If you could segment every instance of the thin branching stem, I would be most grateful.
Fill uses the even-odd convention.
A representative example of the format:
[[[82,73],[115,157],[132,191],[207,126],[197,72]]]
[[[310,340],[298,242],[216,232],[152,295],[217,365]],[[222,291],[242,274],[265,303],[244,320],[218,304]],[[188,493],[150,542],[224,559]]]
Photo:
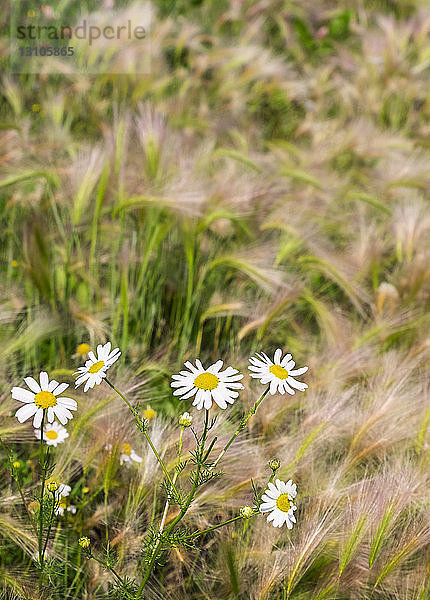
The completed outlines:
[[[43,570],[44,564],[43,539],[43,520],[44,522],[43,504],[45,488],[46,473],[47,461],[48,456],[45,457],[43,438],[45,420],[47,409],[43,409],[42,419],[41,424],[40,447],[40,462],[42,470],[42,476],[41,491],[39,505],[39,535],[38,540],[39,560],[42,571]]]
[[[26,502],[23,490],[18,476],[15,472],[15,468],[12,460],[10,450],[2,438],[0,436],[0,442],[4,449],[6,454],[7,454],[10,465],[10,473],[12,478],[15,482],[23,505],[31,525],[36,537],[38,536],[38,534],[36,526],[28,508],[27,502]]]
[[[199,444],[198,457],[195,475],[191,490],[177,517],[170,523],[166,530],[166,536],[170,533],[179,521],[183,518],[191,504],[198,486],[199,475],[202,463],[202,458],[204,454],[204,449],[209,427],[209,411],[205,410],[205,421],[203,434]],[[159,552],[161,548],[162,541],[159,540],[154,550],[150,561],[146,570],[137,594],[137,598],[139,598],[152,572]]]
[[[217,465],[236,438],[242,430],[246,427],[247,423],[253,414],[255,414],[256,410],[269,391],[270,387],[269,385],[267,388],[254,404],[248,413],[241,421],[238,427],[228,442],[218,456],[215,461],[212,465],[210,469],[213,470]]]
[[[194,533],[184,537],[184,539],[192,539],[200,536],[229,524],[239,520],[243,519],[242,515],[238,515],[238,516],[232,518],[216,525],[208,528],[204,530],[195,532]],[[255,513],[255,514],[251,516],[254,516],[258,513]]]
[[[160,525],[160,533],[163,531],[166,518],[169,506],[169,499],[167,499],[165,505],[162,518]],[[183,436],[184,427],[181,427],[180,432],[178,446],[178,463],[180,463],[181,457],[182,448]],[[175,485],[178,475],[178,474],[177,470],[174,474],[172,483]]]
[[[43,557],[45,554],[51,531],[55,513],[56,500],[55,497],[55,492],[52,492],[53,500],[53,502],[49,521],[47,534],[46,537],[42,553]]]

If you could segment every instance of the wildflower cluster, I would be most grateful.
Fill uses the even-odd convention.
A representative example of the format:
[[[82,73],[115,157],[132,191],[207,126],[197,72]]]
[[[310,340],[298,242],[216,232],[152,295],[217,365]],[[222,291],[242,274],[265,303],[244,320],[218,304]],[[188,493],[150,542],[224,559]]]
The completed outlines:
[[[84,384],[84,393],[105,381],[128,406],[139,430],[143,433],[164,474],[162,485],[167,498],[160,526],[149,528],[142,551],[146,568],[139,588],[131,581],[121,578],[114,569],[115,561],[108,542],[106,558],[102,560],[92,552],[90,539],[85,536],[80,537],[78,543],[88,558],[95,559],[114,574],[117,587],[129,597],[133,589],[139,598],[156,564],[162,564],[166,552],[171,548],[192,547],[195,539],[205,533],[241,519],[247,521],[258,514],[267,514],[267,522],[276,527],[286,526],[290,530],[295,522],[297,486],[291,481],[273,480],[281,465],[277,458],[269,460],[272,475],[263,494],[258,492],[253,481],[254,505],[244,505],[235,517],[201,531],[192,531],[181,523],[202,486],[224,474],[215,468],[248,422],[268,393],[295,394],[295,390],[304,391],[308,386],[295,378],[307,372],[307,367],[296,369],[290,353],[283,356],[281,349],[277,349],[272,360],[263,352],[250,358],[251,377],[259,379],[266,388],[240,422],[230,439],[214,458],[217,437],[209,438],[216,423],[216,417],[209,416],[214,404],[223,411],[236,401],[244,387],[242,382],[244,375],[230,365],[223,369],[223,361],[219,360],[205,368],[200,360],[185,363],[186,369],[172,376],[173,395],[183,400],[193,399],[192,405],[199,411],[205,410],[203,427],[193,427],[195,418],[186,411],[178,417],[179,437],[175,469],[171,475],[149,435],[147,423],[156,417],[156,412],[149,405],[143,412],[143,418],[122,392],[108,380],[107,371],[121,356],[120,348],[113,348],[110,342],[98,346],[95,354],[85,343],[78,346],[78,356],[89,356],[84,365],[77,370],[76,388]],[[48,476],[54,468],[50,461],[50,450],[70,437],[65,426],[77,409],[77,400],[62,395],[69,386],[49,379],[47,372],[40,372],[39,383],[30,376],[23,379],[29,389],[13,387],[12,397],[25,405],[16,412],[18,420],[23,422],[33,417],[36,438],[40,441],[40,462],[42,469],[42,484],[38,513],[39,563],[42,570],[54,516],[61,516],[66,510],[74,514],[77,508],[66,501],[72,487]],[[127,439],[119,447],[119,463],[128,466],[141,464],[143,460],[136,452]],[[184,461],[182,456],[183,434],[189,427],[195,439],[196,447]],[[176,504],[180,509],[165,526],[169,507]],[[186,471],[188,475],[188,490],[178,485],[178,480]],[[112,451],[112,444],[106,444],[105,450]],[[49,501],[44,498],[47,492],[50,496]]]

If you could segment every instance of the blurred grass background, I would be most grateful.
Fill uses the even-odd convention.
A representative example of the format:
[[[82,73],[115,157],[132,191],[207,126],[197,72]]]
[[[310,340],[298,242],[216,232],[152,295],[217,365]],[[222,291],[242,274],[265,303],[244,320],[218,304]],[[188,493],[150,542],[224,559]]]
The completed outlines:
[[[345,393],[379,373],[389,387],[403,376],[402,366],[410,365],[425,383],[429,357],[430,125],[429,75],[430,59],[430,10],[427,2],[400,0],[303,1],[289,0],[223,0],[216,2],[163,0],[156,4],[151,39],[151,72],[146,75],[11,75],[7,69],[8,37],[0,37],[2,71],[0,117],[0,238],[1,266],[0,299],[0,369],[4,399],[23,376],[43,369],[68,377],[78,362],[71,358],[82,341],[94,345],[109,338],[124,351],[119,376],[144,382],[136,392],[164,416],[178,413],[169,391],[169,374],[185,360],[197,356],[212,362],[220,356],[245,369],[247,356],[256,350],[282,347],[293,352],[299,364],[311,363],[315,394]],[[409,439],[402,451],[408,459],[417,453],[428,467],[428,411],[416,384],[416,421],[398,440]],[[353,583],[360,579],[360,566],[346,587],[328,583],[319,596],[311,583],[320,577],[309,571],[296,598],[370,597]],[[402,578],[377,598],[428,598],[428,575],[415,586]],[[286,598],[294,591],[280,576],[261,583],[255,598]],[[272,406],[273,423],[261,422],[264,442],[275,451],[288,432],[280,426]],[[223,597],[241,598],[234,560],[228,550],[225,559],[230,577]],[[300,419],[303,407],[297,406],[296,433],[319,431],[314,419],[321,397],[305,425]],[[340,448],[350,434],[360,436],[373,421],[363,408],[364,429],[338,432]],[[104,5],[120,21],[128,9],[139,15],[139,5]],[[60,9],[71,19],[77,4],[64,0]],[[205,598],[202,591],[189,585],[185,597]],[[333,464],[344,454],[333,448]],[[366,470],[358,458],[356,475]],[[355,552],[354,538],[344,557]],[[307,445],[293,462],[297,468]],[[324,554],[316,572],[324,572]],[[428,511],[428,494],[420,507]],[[12,414],[7,403],[4,418]],[[385,445],[381,461],[388,460]]]

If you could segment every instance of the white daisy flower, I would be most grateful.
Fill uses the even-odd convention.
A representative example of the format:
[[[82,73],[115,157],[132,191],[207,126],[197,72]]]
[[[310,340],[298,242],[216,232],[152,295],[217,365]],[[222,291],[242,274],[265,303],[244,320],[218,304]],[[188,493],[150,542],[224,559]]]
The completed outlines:
[[[222,359],[205,369],[200,360],[196,359],[196,366],[192,365],[189,361],[184,364],[190,371],[180,371],[180,374],[171,376],[175,380],[171,383],[171,387],[176,388],[172,395],[176,396],[180,396],[182,400],[195,396],[193,403],[199,411],[203,408],[208,409],[212,407],[212,399],[222,409],[226,409],[228,403],[232,405],[239,394],[236,390],[245,388],[239,381],[244,377],[237,370],[229,366],[223,371],[220,370],[223,364]]]
[[[47,445],[56,447],[59,443],[63,443],[69,435],[66,429],[61,425],[55,421],[51,424],[44,425],[43,438]],[[41,430],[37,428],[34,432],[37,439],[40,440],[41,436]]]
[[[297,381],[294,377],[304,374],[308,370],[307,366],[294,370],[295,363],[292,359],[292,354],[287,354],[282,359],[282,350],[278,348],[275,352],[273,362],[263,351],[261,354],[255,353],[258,358],[252,357],[249,360],[252,365],[248,367],[251,372],[251,377],[259,379],[263,385],[270,384],[270,392],[273,396],[278,390],[283,395],[285,391],[294,396],[296,389],[302,391],[309,387],[305,383]]]
[[[46,483],[46,487],[48,490],[53,487],[55,491],[53,491],[56,504],[54,510],[54,514],[58,516],[63,515],[65,510],[69,510],[75,515],[76,509],[77,508],[70,504],[70,510],[66,499],[66,497],[70,494],[72,487],[66,484],[62,483],[52,477],[47,479]]]
[[[90,350],[88,354],[89,358],[86,362],[85,366],[79,367],[77,372],[73,373],[79,375],[75,383],[76,388],[80,385],[85,382],[84,392],[86,392],[95,385],[99,385],[106,376],[106,372],[121,355],[121,353],[118,347],[111,351],[111,342],[109,342],[104,345],[99,344],[97,347],[97,356]]]
[[[21,423],[32,417],[34,414],[33,424],[35,428],[39,428],[41,424],[44,409],[47,409],[47,421],[51,424],[56,416],[64,426],[68,420],[73,418],[71,411],[77,410],[77,404],[75,400],[67,397],[58,396],[70,386],[65,383],[59,384],[56,380],[49,381],[47,372],[40,372],[40,386],[34,378],[30,377],[23,378],[25,382],[31,391],[18,387],[12,387],[12,398],[26,404],[19,408],[15,415]]]
[[[58,486],[57,487],[55,491],[55,498],[60,499],[69,495],[72,489],[69,485],[61,483],[57,480],[55,478],[51,477],[46,480],[46,485],[47,489],[50,483],[54,483]]]
[[[262,497],[263,502],[260,506],[260,512],[265,513],[270,513],[267,518],[267,523],[272,521],[273,527],[282,527],[286,522],[288,529],[292,529],[294,523],[296,523],[294,512],[297,508],[293,501],[297,494],[296,485],[290,480],[286,483],[276,478],[275,485],[269,481],[268,487]]]
[[[120,456],[120,463],[121,465],[125,464],[130,467],[133,461],[138,463],[142,463],[142,458],[138,455],[136,453],[133,449],[128,443],[124,443],[122,448],[122,452]]]

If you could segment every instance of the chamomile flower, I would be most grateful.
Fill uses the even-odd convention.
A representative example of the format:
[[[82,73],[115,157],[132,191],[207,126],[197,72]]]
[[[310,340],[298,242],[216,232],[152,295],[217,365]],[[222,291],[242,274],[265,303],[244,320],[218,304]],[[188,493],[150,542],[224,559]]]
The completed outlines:
[[[267,518],[267,522],[272,522],[273,527],[282,527],[285,522],[287,525],[288,529],[292,529],[294,523],[296,523],[294,512],[297,508],[294,503],[294,499],[297,493],[295,484],[290,480],[286,483],[276,478],[275,484],[269,482],[268,487],[262,497],[262,503],[260,506],[260,512],[269,514]]]
[[[14,414],[21,423],[34,416],[33,422],[34,428],[39,428],[41,424],[44,410],[46,410],[48,423],[52,423],[55,416],[64,426],[68,420],[73,418],[73,414],[70,411],[78,409],[76,401],[70,398],[59,396],[70,386],[64,382],[60,384],[54,380],[50,381],[47,372],[40,372],[40,385],[33,377],[23,378],[30,390],[19,387],[12,387],[12,398],[25,404]]]
[[[282,394],[286,392],[294,396],[296,390],[304,391],[309,385],[298,381],[294,377],[304,374],[308,370],[307,366],[294,370],[295,363],[292,359],[292,354],[287,354],[282,359],[282,350],[278,348],[275,352],[273,361],[263,352],[260,354],[256,353],[257,358],[252,356],[249,360],[252,365],[248,367],[251,372],[251,377],[259,379],[263,385],[270,384],[270,392],[273,396],[278,390]]]
[[[79,367],[77,371],[74,373],[79,375],[76,380],[75,385],[76,389],[80,385],[85,382],[84,392],[86,392],[95,385],[99,385],[106,376],[106,372],[121,355],[121,353],[118,347],[111,351],[111,342],[109,342],[104,345],[99,344],[97,347],[97,356],[91,351],[88,352],[89,359],[86,361],[85,366]]]
[[[205,369],[199,359],[196,359],[196,367],[188,361],[184,364],[190,371],[180,371],[180,374],[173,376],[172,388],[177,388],[173,393],[174,396],[179,396],[183,400],[195,396],[193,403],[199,411],[203,408],[208,409],[212,407],[212,399],[222,409],[226,409],[228,404],[233,404],[239,394],[236,390],[243,389],[244,386],[238,382],[244,377],[237,370],[229,366],[223,372],[221,369],[224,361],[220,360]]]
[[[136,453],[133,449],[130,444],[124,443],[122,448],[122,452],[120,456],[120,463],[121,465],[125,464],[130,467],[133,461],[138,463],[142,463],[142,458],[138,455]]]
[[[54,478],[51,477],[46,480],[46,487],[48,488],[49,484],[54,483],[58,484],[55,492],[55,496],[57,500],[61,500],[63,498],[67,497],[70,493],[72,488],[68,485],[60,482]]]
[[[69,435],[66,429],[61,425],[55,421],[53,423],[44,426],[43,435],[43,439],[46,443],[48,445],[56,447],[59,443],[63,443]],[[40,440],[41,436],[41,430],[37,428],[34,432],[37,439]]]

